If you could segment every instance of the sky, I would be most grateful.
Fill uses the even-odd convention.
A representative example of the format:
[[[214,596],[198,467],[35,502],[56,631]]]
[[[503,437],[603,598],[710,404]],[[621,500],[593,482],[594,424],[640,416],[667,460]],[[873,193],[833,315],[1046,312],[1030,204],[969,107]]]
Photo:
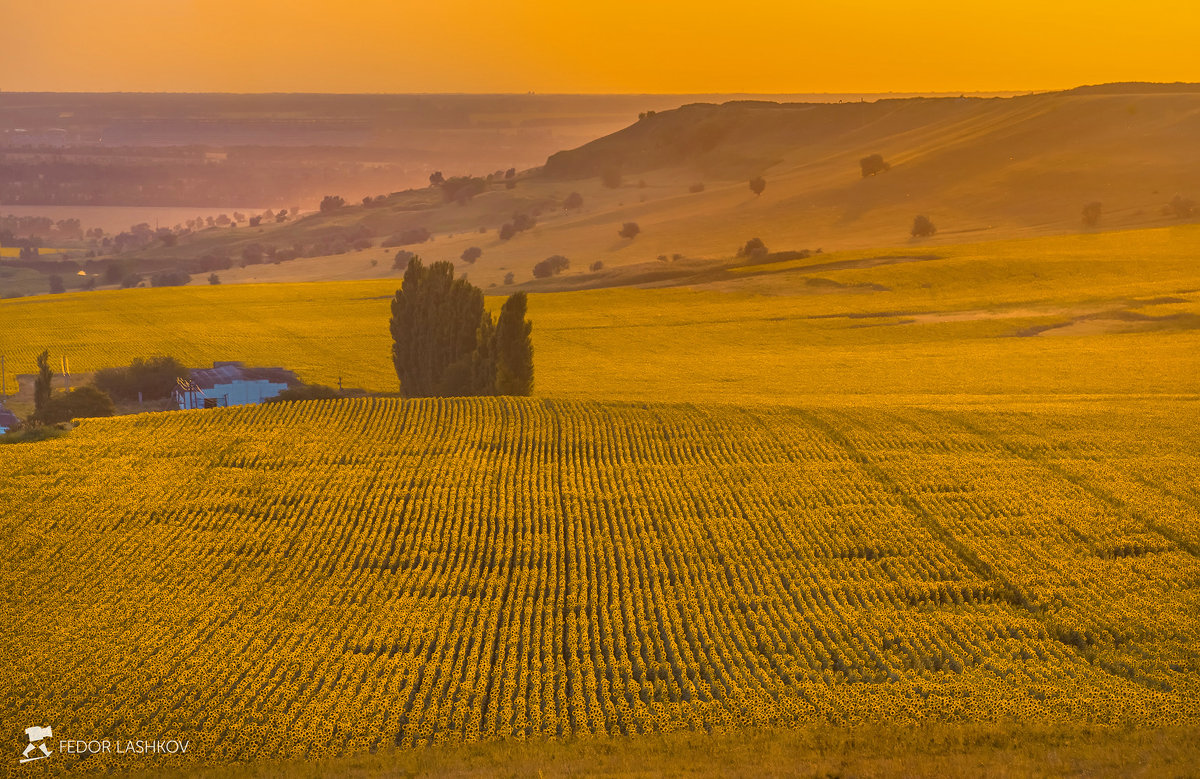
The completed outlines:
[[[0,0],[0,91],[92,91],[424,93],[723,93],[900,92],[1044,90],[1115,81],[1200,81],[1196,34],[1200,26],[1200,4],[1193,0],[1044,0],[978,1],[804,0],[431,0],[292,0]]]

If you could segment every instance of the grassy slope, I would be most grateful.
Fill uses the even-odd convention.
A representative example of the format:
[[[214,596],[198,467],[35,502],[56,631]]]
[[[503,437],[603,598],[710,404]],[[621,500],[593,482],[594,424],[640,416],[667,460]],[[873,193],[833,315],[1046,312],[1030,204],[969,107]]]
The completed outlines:
[[[592,173],[608,161],[626,161],[625,186],[615,190],[603,188],[597,178],[552,178],[536,173],[523,175],[515,191],[497,187],[465,207],[441,205],[436,192],[420,191],[394,197],[384,209],[351,209],[289,225],[210,232],[173,250],[155,250],[147,256],[196,256],[220,247],[238,256],[243,245],[255,241],[287,246],[314,241],[328,226],[364,222],[383,237],[404,227],[424,226],[435,232],[435,241],[415,248],[429,259],[457,261],[463,249],[475,244],[484,250],[483,260],[469,270],[477,284],[500,284],[509,270],[521,281],[529,279],[532,264],[554,253],[569,256],[575,273],[597,260],[614,267],[678,253],[694,257],[727,257],[750,237],[762,237],[772,249],[858,249],[902,242],[916,213],[927,213],[941,229],[931,244],[1075,232],[1085,202],[1103,201],[1107,229],[1163,225],[1162,206],[1176,193],[1200,197],[1194,189],[1200,167],[1191,147],[1200,128],[1200,94],[1055,94],[1006,99],[923,99],[764,108],[702,106],[666,112],[566,155],[574,170]],[[337,256],[222,272],[225,282],[323,280],[378,277],[387,273],[394,250],[374,249]],[[496,231],[515,211],[562,199],[573,190],[583,193],[586,207],[579,214],[548,210],[536,229],[503,243]],[[673,155],[672,149],[711,124],[720,128],[713,149]],[[879,151],[895,166],[890,172],[864,180],[859,175],[858,158]],[[624,221],[638,221],[644,232],[631,242],[615,234]],[[745,181],[760,172],[768,179],[767,190],[753,197]],[[688,185],[706,182],[706,191],[691,195]]]
[[[555,397],[763,402],[963,395],[1165,394],[1197,392],[1200,270],[1200,226],[942,247],[822,254],[803,261],[738,269],[692,288],[600,290],[532,295],[538,394]],[[226,358],[295,369],[306,380],[385,391],[396,389],[387,324],[395,281],[141,289],[0,302],[0,352],[8,357],[10,392],[14,373],[33,373],[35,354],[44,348],[68,356],[75,371],[86,371],[155,353],[174,354],[195,367]],[[1033,338],[1016,335],[1077,322],[1086,329],[1052,328]]]

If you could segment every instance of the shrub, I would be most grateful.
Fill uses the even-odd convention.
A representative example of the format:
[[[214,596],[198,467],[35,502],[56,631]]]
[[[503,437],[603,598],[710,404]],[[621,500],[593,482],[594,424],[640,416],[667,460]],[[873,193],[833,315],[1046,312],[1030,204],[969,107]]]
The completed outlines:
[[[208,278],[209,285],[220,285],[221,283],[220,277],[216,273],[212,273]]]
[[[482,250],[478,247],[472,246],[464,250],[460,256],[460,259],[468,264],[474,264],[482,255]]]
[[[431,239],[432,235],[428,229],[424,227],[415,227],[406,229],[396,233],[383,241],[382,248],[390,248],[400,246],[424,243]]]
[[[262,401],[266,403],[270,403],[337,398],[343,396],[336,389],[324,385],[314,384],[304,384],[287,388],[274,397]]]
[[[738,250],[737,256],[752,259],[759,259],[768,255],[768,249],[763,241],[759,238],[755,237],[747,241],[745,245]]]
[[[623,177],[620,166],[608,166],[602,170],[601,177],[601,181],[604,186],[608,188],[619,188],[622,184]]]
[[[584,203],[582,195],[577,192],[571,192],[564,201],[563,208],[576,210],[582,208]]]
[[[320,213],[326,213],[338,210],[345,205],[345,200],[340,196],[327,195],[321,201],[319,207]],[[262,219],[259,217],[251,217],[251,226],[256,225],[255,219]]]
[[[885,161],[881,154],[874,154],[861,158],[860,165],[863,178],[875,175],[890,170],[890,164]]]
[[[515,281],[515,277],[513,272],[507,272],[504,278],[504,285],[512,285]]]
[[[54,394],[46,403],[38,415],[38,420],[43,424],[55,424],[70,421],[74,419],[112,416],[116,411],[111,397],[101,390],[93,386],[84,386],[68,391]]]
[[[57,274],[51,274],[48,280],[50,294],[60,294],[65,292],[65,283],[61,275]]]
[[[914,220],[911,230],[912,237],[919,238],[932,236],[937,232],[936,227],[928,217],[924,215],[918,215]]]
[[[452,177],[442,183],[442,194],[444,202],[457,202],[462,206],[475,196],[486,191],[487,185],[485,179],[467,176]]]
[[[1082,211],[1082,220],[1084,225],[1088,227],[1094,227],[1098,225],[1100,221],[1102,212],[1102,203],[1097,201],[1086,204]]]
[[[503,241],[509,240],[516,235],[517,231],[511,223],[505,223],[500,229],[498,235],[499,239]]]
[[[705,184],[701,182],[693,184],[689,186],[689,193],[699,193],[705,191]]]
[[[559,274],[569,267],[569,260],[565,257],[561,255],[554,255],[534,265],[533,274],[535,278],[548,278]]]
[[[190,371],[174,357],[159,356],[147,358],[137,358],[129,366],[108,368],[97,371],[93,379],[93,384],[99,389],[112,397],[127,400],[136,400],[140,391],[143,398],[149,400],[169,397],[177,385],[177,379],[189,379]]]
[[[187,272],[176,270],[168,270],[154,274],[151,278],[151,285],[154,287],[162,287],[181,286],[189,284],[191,280],[191,276]]]
[[[598,272],[604,269],[604,264],[602,260],[598,260],[593,262],[589,265],[589,270],[593,272]]]
[[[622,227],[618,232],[618,233],[622,238],[631,239],[635,238],[640,232],[640,228],[638,224],[634,222],[626,222]]]
[[[749,180],[749,187],[753,193],[757,196],[761,195],[766,186],[765,178],[764,180],[760,175]]]

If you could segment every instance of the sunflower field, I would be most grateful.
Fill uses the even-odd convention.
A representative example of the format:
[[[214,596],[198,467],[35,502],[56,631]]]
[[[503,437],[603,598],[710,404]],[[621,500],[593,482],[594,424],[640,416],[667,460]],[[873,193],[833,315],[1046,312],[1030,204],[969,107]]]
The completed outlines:
[[[1026,721],[1143,725],[1200,721],[1200,409],[1187,400],[868,408],[796,408],[492,398],[425,400],[362,398],[90,420],[62,439],[0,448],[1,605],[7,640],[0,647],[0,719],[14,740],[31,724],[51,725],[65,739],[173,738],[191,743],[185,755],[64,755],[45,770],[67,772],[359,753],[455,741],[584,738],[758,725]]]

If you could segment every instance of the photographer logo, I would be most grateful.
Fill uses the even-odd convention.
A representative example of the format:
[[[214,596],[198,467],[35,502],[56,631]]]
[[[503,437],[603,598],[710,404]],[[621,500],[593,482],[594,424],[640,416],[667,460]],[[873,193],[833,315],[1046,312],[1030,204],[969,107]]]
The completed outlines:
[[[29,742],[23,751],[20,763],[27,763],[50,757],[53,752],[42,742],[53,737],[52,726],[35,726],[24,729]]]

